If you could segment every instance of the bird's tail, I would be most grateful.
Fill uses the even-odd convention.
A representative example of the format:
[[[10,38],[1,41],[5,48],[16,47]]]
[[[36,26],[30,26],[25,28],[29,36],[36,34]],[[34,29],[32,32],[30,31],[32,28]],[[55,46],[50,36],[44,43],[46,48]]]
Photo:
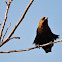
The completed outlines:
[[[45,51],[46,53],[51,52],[52,46],[55,44],[52,44],[42,47]]]
[[[57,40],[55,39],[59,38],[59,35],[53,34],[54,39]]]
[[[49,49],[46,49],[45,51],[46,53],[51,52],[51,51],[50,47]]]

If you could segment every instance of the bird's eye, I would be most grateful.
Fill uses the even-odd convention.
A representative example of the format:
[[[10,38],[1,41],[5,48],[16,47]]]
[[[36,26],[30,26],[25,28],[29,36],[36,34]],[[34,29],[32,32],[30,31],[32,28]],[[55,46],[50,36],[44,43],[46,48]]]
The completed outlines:
[[[45,18],[44,16],[42,20],[45,20]]]

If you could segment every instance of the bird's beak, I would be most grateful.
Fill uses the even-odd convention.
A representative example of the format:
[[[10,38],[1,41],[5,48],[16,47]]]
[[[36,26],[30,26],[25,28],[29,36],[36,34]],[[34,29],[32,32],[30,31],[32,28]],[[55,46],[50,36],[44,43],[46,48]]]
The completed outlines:
[[[45,21],[47,19],[48,21],[48,17],[45,17]]]

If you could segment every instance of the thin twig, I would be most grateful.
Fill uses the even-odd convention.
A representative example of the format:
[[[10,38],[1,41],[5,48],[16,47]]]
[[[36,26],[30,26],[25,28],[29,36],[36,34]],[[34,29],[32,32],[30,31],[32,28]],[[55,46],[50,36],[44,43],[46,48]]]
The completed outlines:
[[[10,22],[10,24],[7,28],[5,34],[4,34],[1,42],[3,42],[3,40],[11,24]]]
[[[15,38],[16,39],[20,39],[20,37],[13,37],[8,40],[10,40]]]
[[[54,43],[61,42],[62,42],[62,39],[54,42],[50,42],[39,46],[40,47],[37,46],[32,48],[20,50],[16,50],[8,51],[0,51],[0,53],[7,53],[16,52],[20,52],[32,50],[37,48],[49,45]]]
[[[35,0],[31,0],[31,1],[24,12],[21,18],[15,26],[9,35],[4,41],[0,43],[0,47],[6,43],[7,42],[8,42],[10,37],[12,36],[16,29],[19,25],[25,16],[29,8],[33,2]]]
[[[0,39],[1,39],[4,28],[6,20],[7,20],[7,16],[10,5],[12,1],[12,0],[7,3],[6,1],[4,2],[7,4],[7,8],[5,13],[5,17],[1,30],[0,35]]]

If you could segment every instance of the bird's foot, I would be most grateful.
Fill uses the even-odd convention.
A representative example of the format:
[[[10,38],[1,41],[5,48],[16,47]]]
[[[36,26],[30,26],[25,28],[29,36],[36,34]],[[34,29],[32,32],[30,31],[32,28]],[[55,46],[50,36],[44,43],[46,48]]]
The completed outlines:
[[[40,49],[40,45],[36,45],[39,49]]]

